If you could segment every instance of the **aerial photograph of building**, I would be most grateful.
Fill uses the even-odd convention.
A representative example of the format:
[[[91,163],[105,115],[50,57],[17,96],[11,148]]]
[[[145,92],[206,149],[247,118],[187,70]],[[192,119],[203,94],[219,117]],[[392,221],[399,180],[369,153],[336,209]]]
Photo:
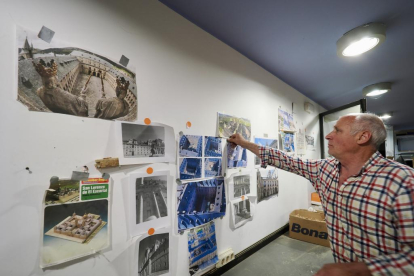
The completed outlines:
[[[227,145],[227,168],[247,167],[247,151],[246,149],[239,146],[233,147],[229,142]]]
[[[126,67],[103,56],[74,46],[64,42],[53,39],[50,44],[37,37],[37,33],[17,26],[18,68],[18,100],[32,111],[40,111],[67,114],[84,117],[92,117],[110,120],[114,119],[124,121],[135,121],[137,117],[137,96],[136,77],[130,67]]]
[[[204,156],[207,157],[222,157],[222,138],[218,137],[205,136],[205,151]]]
[[[248,175],[243,175],[235,176],[233,177],[234,197],[235,198],[240,197],[244,195],[246,195],[250,193],[250,174],[246,174]]]
[[[213,221],[188,232],[188,248],[190,256],[189,257],[189,269],[190,275],[200,274],[206,268],[218,262],[217,249],[216,237],[215,232],[215,225]]]
[[[224,181],[223,177],[212,179],[187,183],[177,186],[177,206],[178,226],[178,230],[183,230],[201,225],[209,222],[217,218],[224,216],[226,211],[226,203]]]
[[[257,173],[257,195],[258,203],[261,201],[274,195],[278,195],[279,189],[279,185],[277,173],[277,170],[269,170],[267,174],[264,178],[261,174],[260,170],[258,168]]]
[[[165,156],[165,131],[164,127],[160,126],[151,126],[135,124],[122,123],[122,135],[123,149],[124,157],[128,158],[151,157],[160,157]]]
[[[79,201],[79,181],[75,180],[64,180],[60,179],[55,182],[50,184],[49,188],[46,193],[45,201],[45,205],[58,204],[69,202],[74,202]]]
[[[206,178],[209,177],[221,176],[222,174],[222,168],[221,164],[222,162],[221,158],[205,158],[205,166],[204,164],[205,170],[205,176]]]
[[[242,135],[245,139],[250,141],[251,135],[251,125],[250,120],[220,113],[218,113],[218,132],[220,137],[222,137],[226,138],[230,136],[235,133],[238,133]]]
[[[182,135],[179,142],[179,156],[182,157],[201,157],[202,155],[202,136],[190,135]]]
[[[181,180],[191,179],[200,178],[202,177],[202,159],[200,158],[180,158],[179,171]]]
[[[139,245],[138,262],[138,276],[150,276],[161,275],[169,272],[169,233],[164,233],[162,234],[157,234],[147,237],[140,241]]]
[[[136,224],[152,220],[155,220],[162,217],[168,216],[167,195],[167,176],[155,176],[153,177],[137,178],[135,186],[136,188]]]

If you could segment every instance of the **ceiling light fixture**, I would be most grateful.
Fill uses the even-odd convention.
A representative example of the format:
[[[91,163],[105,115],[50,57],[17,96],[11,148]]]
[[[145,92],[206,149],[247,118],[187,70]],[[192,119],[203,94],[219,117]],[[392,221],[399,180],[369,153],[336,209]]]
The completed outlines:
[[[379,83],[370,85],[365,87],[362,92],[363,92],[364,97],[377,98],[378,98],[382,95],[390,91],[392,83],[390,82],[382,82],[384,83]]]
[[[385,120],[391,118],[393,114],[391,113],[393,112],[387,112],[389,113],[385,113],[379,116],[380,119]]]
[[[351,57],[356,56],[368,51],[384,42],[386,37],[385,33],[386,29],[385,25],[381,23],[369,23],[353,29],[344,34],[337,42],[337,55],[341,57]]]

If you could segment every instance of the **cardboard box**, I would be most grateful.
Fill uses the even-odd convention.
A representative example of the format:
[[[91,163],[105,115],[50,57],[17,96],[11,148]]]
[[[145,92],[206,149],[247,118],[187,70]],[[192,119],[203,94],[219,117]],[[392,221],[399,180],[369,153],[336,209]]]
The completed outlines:
[[[327,232],[327,228],[323,211],[312,212],[304,209],[302,209],[292,211],[289,217],[289,230],[290,228],[289,236],[292,238],[324,246],[330,247],[330,244]]]

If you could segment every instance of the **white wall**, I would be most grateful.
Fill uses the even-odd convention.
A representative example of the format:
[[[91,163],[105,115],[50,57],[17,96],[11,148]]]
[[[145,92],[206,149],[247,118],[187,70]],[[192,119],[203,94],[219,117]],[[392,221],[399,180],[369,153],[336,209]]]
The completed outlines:
[[[1,154],[0,217],[1,221],[0,258],[0,275],[73,275],[79,273],[86,275],[127,275],[129,271],[128,242],[125,204],[126,192],[120,180],[130,172],[144,170],[147,166],[130,166],[109,170],[114,180],[112,215],[112,248],[98,255],[43,271],[38,268],[41,221],[41,201],[51,176],[69,177],[72,171],[86,164],[91,168],[91,174],[100,173],[93,168],[94,159],[105,157],[105,153],[113,148],[110,137],[114,129],[113,122],[64,115],[29,112],[26,107],[16,101],[16,61],[17,53],[14,43],[14,27],[15,23],[38,32],[43,24],[56,32],[55,39],[60,39],[117,59],[124,53],[137,67],[138,105],[138,119],[149,117],[155,122],[160,122],[174,127],[176,133],[183,131],[188,134],[216,135],[216,111],[251,119],[253,135],[277,136],[277,113],[279,107],[291,112],[292,102],[297,104],[299,111],[294,115],[298,126],[306,129],[307,133],[315,136],[317,149],[305,157],[319,158],[318,113],[324,111],[317,104],[315,113],[309,115],[303,111],[303,105],[308,99],[251,61],[156,1],[100,1],[14,0],[9,1],[1,0],[0,5],[1,70],[0,79],[0,140]],[[218,252],[230,247],[237,253],[287,223],[289,213],[294,209],[308,207],[310,185],[305,179],[280,171],[280,197],[259,203],[254,220],[234,231],[229,230],[229,215],[216,222]],[[173,275],[186,275],[188,263],[186,243],[186,235],[171,237],[171,270]],[[191,120],[193,127],[187,131],[184,124]],[[155,168],[166,168],[166,164],[156,164]],[[170,169],[175,173],[175,166],[170,164]],[[25,171],[28,166],[32,172]],[[249,160],[253,165],[253,156]]]

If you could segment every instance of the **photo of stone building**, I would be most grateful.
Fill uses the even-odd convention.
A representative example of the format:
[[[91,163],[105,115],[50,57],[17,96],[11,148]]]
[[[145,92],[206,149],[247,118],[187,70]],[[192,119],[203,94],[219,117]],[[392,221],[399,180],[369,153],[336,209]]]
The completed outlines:
[[[165,131],[164,127],[160,126],[151,126],[135,124],[122,123],[122,133],[123,153],[125,158],[155,157],[161,157],[165,156]]]
[[[251,218],[250,201],[251,200],[247,199],[233,204],[234,210],[234,217],[235,215],[234,221],[235,225],[236,225],[242,221],[247,219]]]
[[[161,275],[167,273],[169,270],[169,233],[165,233],[161,234],[157,234],[147,237],[140,241],[139,245],[138,260],[138,275],[141,276]]]
[[[179,156],[182,157],[201,157],[202,155],[202,136],[192,135],[182,135],[179,142]]]
[[[215,178],[217,179],[212,179],[182,184],[177,186],[177,206],[178,226],[178,230],[183,230],[201,225],[209,222],[216,218],[224,216],[226,211],[226,203],[224,182],[224,178]]]
[[[155,176],[153,177],[137,178],[135,186],[136,188],[136,224],[148,221],[155,220],[159,218],[168,216],[167,193],[167,176]]]
[[[212,222],[196,228],[188,232],[188,247],[190,256],[189,257],[190,261],[189,265],[189,269],[190,275],[192,275],[199,272],[205,268],[218,262],[217,249],[216,237],[215,232],[215,225],[213,221]]]
[[[244,138],[245,139],[250,141],[251,135],[251,125],[250,120],[220,113],[218,113],[218,133],[220,137],[224,137],[225,138],[230,136],[233,134],[237,133],[241,134]]]
[[[137,91],[135,75],[131,70],[105,57],[83,49],[75,47],[55,39],[49,44],[37,37],[37,34],[29,30],[17,27],[18,61],[18,100],[25,105],[32,111],[40,111],[66,114],[85,117],[92,117],[112,120],[133,121],[137,120]]]
[[[277,173],[277,170],[269,170],[267,176],[263,177],[261,174],[260,170],[258,168],[257,173],[257,193],[258,203],[261,201],[274,195],[278,195],[279,191],[279,185]]]
[[[234,176],[233,179],[234,194],[234,198],[249,194],[250,192],[250,175],[241,175],[237,176]]]

